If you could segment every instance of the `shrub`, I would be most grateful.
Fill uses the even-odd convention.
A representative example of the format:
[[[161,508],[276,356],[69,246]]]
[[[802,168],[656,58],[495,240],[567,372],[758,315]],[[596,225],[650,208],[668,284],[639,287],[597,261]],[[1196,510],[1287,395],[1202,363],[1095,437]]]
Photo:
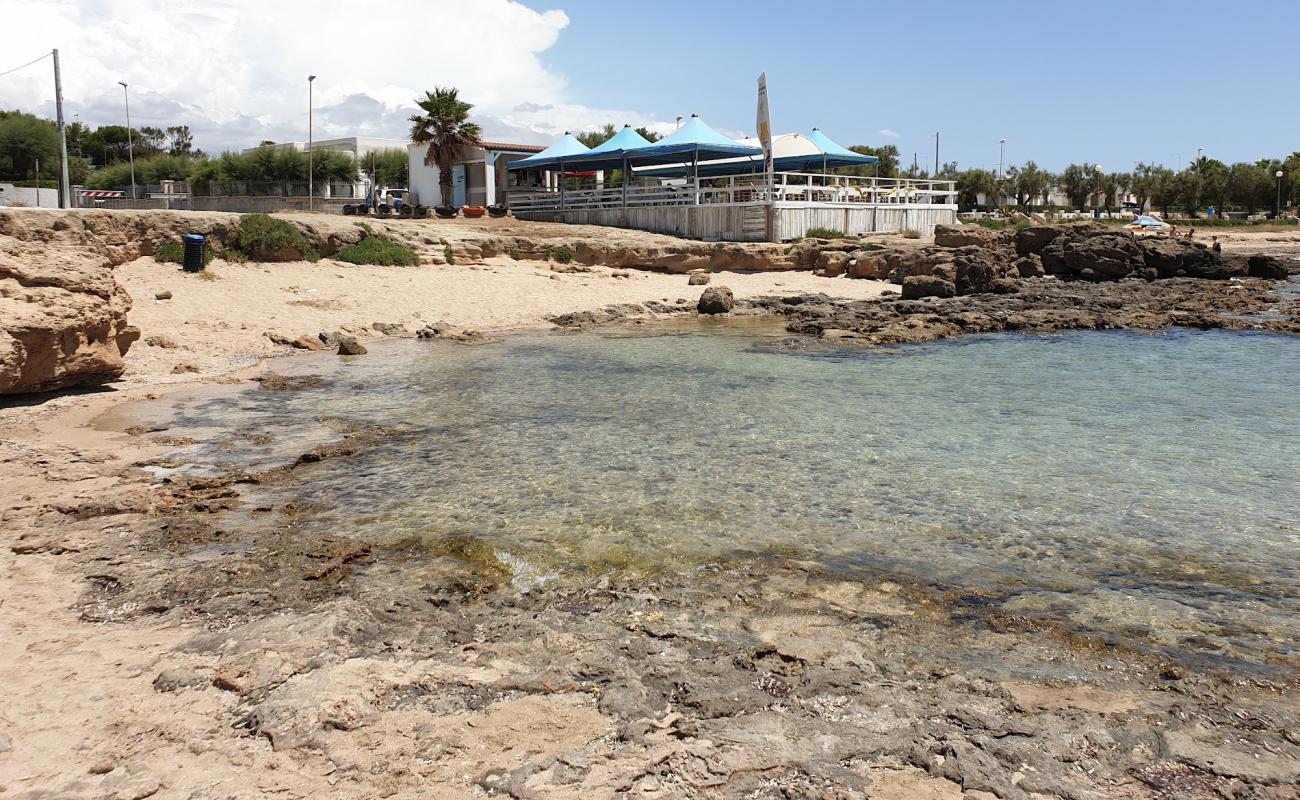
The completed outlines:
[[[563,245],[550,251],[550,257],[557,262],[563,264],[567,264],[571,262],[576,255],[575,251],[567,245]]]
[[[449,244],[445,244],[443,253],[445,260],[448,265],[454,265],[455,261],[453,251]]]
[[[171,263],[182,264],[184,260],[184,243],[169,241],[158,245],[154,255],[155,260],[160,263]],[[205,264],[211,263],[215,256],[211,248],[205,248]]]
[[[288,251],[295,251],[302,254],[308,261],[315,261],[320,258],[300,230],[292,224],[263,213],[241,214],[239,225],[231,232],[229,239],[231,248],[239,251],[251,258],[259,258],[263,260],[284,260],[281,256]]]
[[[382,237],[366,237],[358,242],[342,249],[333,257],[338,260],[354,264],[393,266],[414,266],[420,261],[415,251]]]
[[[809,238],[836,239],[847,238],[845,233],[835,230],[818,227],[807,229],[805,236]]]

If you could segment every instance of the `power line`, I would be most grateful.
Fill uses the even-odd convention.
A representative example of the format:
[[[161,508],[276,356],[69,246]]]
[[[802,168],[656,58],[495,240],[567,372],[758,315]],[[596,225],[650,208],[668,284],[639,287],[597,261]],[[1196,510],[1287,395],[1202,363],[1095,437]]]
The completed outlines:
[[[0,73],[0,77],[4,76],[22,69],[38,62],[52,55],[52,52],[48,52],[33,60],[21,65]]]

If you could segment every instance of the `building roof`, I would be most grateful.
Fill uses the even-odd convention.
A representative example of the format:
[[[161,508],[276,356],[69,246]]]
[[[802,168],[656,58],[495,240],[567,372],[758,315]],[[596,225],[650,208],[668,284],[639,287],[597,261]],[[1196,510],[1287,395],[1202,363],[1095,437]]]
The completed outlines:
[[[479,145],[485,149],[515,151],[522,152],[539,153],[546,149],[544,145],[518,144],[483,141]]]

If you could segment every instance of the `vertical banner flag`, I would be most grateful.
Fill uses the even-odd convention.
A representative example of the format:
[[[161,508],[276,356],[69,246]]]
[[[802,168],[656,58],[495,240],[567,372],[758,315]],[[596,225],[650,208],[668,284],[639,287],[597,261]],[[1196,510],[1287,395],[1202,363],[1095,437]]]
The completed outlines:
[[[758,95],[756,129],[757,135],[760,140],[764,155],[764,172],[770,180],[773,166],[772,140],[771,133],[766,78],[764,72],[758,77]]]

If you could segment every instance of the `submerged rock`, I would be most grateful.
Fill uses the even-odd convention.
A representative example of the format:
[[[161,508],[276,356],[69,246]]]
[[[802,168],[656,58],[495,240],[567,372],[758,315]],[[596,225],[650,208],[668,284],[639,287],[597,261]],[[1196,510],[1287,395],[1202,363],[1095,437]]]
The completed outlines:
[[[343,336],[338,343],[338,355],[360,355],[368,353],[367,349],[352,336]]]

